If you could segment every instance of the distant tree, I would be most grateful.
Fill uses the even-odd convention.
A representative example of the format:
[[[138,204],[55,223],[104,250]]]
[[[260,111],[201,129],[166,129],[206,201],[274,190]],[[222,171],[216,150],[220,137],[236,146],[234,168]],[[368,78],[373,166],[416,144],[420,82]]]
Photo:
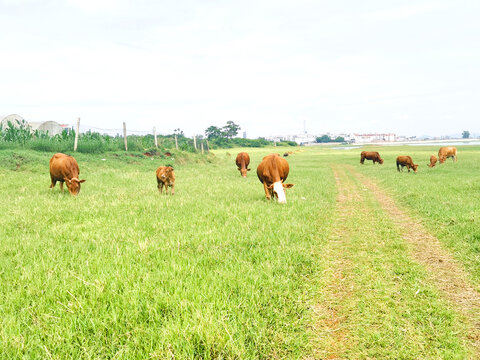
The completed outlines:
[[[335,138],[334,141],[335,142],[345,142],[345,139],[343,137],[339,136]]]
[[[209,126],[205,131],[205,135],[209,141],[213,139],[222,137],[222,129],[219,128],[215,126]]]
[[[238,134],[238,130],[242,129],[241,128],[240,126],[236,124],[232,121],[227,121],[227,123],[222,129],[222,131],[225,137],[230,139]]]
[[[177,129],[174,129],[174,134],[182,137],[184,136],[184,132],[179,128],[175,128]]]
[[[462,136],[462,138],[467,139],[470,137],[470,132],[468,131],[463,131]]]
[[[330,142],[332,141],[330,137],[327,135],[322,135],[321,137],[317,137],[316,140],[317,143],[325,143]]]

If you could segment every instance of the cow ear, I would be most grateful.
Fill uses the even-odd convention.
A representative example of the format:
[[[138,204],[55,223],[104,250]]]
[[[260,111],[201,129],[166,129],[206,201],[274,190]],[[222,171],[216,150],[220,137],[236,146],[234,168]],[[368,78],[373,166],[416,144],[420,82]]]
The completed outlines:
[[[78,181],[80,182],[78,183],[83,183],[87,180],[83,179]]]
[[[292,187],[295,185],[293,184],[283,184],[283,187],[287,189]]]
[[[273,185],[274,187],[273,183],[266,188],[271,189],[273,189]]]
[[[68,183],[71,183],[71,180],[67,179],[68,178],[64,178],[64,181]]]

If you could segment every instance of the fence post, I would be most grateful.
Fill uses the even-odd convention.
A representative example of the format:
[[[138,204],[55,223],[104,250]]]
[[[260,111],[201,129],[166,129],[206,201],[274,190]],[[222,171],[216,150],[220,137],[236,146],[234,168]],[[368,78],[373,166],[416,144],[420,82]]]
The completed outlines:
[[[202,140],[201,145],[201,153],[204,154],[204,145]]]
[[[175,142],[176,150],[180,149],[179,148],[178,145],[178,141],[176,133],[175,135]]]
[[[155,147],[158,148],[158,142],[156,130],[156,127],[154,127],[153,130],[154,135],[154,139]]]
[[[207,148],[207,152],[211,151],[210,150],[209,142],[207,138],[206,142]]]
[[[126,124],[127,123],[123,122],[123,129],[124,139],[125,147],[125,151],[128,151],[127,136],[126,128]]]
[[[75,135],[74,148],[74,152],[78,151],[77,150],[78,144],[79,128],[80,122],[80,118],[77,118],[77,123]]]
[[[194,134],[193,139],[194,143],[194,147],[195,151],[197,150],[196,137]]]

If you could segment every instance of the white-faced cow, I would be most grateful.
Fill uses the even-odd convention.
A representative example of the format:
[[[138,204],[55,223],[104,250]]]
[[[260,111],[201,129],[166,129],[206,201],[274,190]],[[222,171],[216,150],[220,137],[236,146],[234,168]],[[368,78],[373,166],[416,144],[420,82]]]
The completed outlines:
[[[277,197],[279,203],[286,203],[286,198],[285,189],[293,187],[293,184],[284,184],[284,182],[287,178],[289,173],[289,166],[288,162],[277,154],[271,154],[264,157],[262,161],[257,168],[257,175],[261,183],[263,184],[266,198],[270,200],[273,197]]]

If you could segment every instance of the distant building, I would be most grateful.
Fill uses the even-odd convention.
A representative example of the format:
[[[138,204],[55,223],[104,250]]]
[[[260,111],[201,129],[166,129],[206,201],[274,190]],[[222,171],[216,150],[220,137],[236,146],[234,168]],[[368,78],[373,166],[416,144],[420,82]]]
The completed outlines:
[[[396,141],[396,135],[393,133],[374,133],[370,134],[353,134],[353,138],[355,143],[364,143],[383,142],[392,142]]]
[[[246,139],[247,137],[247,133],[245,130],[243,133],[243,139]]]
[[[69,125],[61,124],[54,121],[36,122],[28,122],[24,120],[24,118],[17,114],[13,114],[3,117],[0,116],[0,123],[3,129],[7,128],[9,123],[18,128],[23,124],[28,127],[29,127],[31,132],[33,132],[37,130],[47,132],[48,130],[48,134],[52,136],[62,133],[63,130],[69,128]]]
[[[297,134],[299,135],[294,135],[274,136],[268,137],[267,140],[278,142],[283,141],[293,141],[300,145],[304,144],[308,144],[315,143],[316,137],[315,135],[307,134]]]
[[[9,128],[8,127],[8,123],[10,122],[14,127],[18,128],[23,123],[27,124],[26,123],[24,119],[24,118],[17,114],[10,114],[12,115],[4,116],[0,116],[0,123],[3,129]]]
[[[29,122],[28,124],[32,129],[34,132],[35,130],[47,132],[48,130],[48,134],[52,136],[59,134],[61,134],[63,130],[69,128],[69,125],[63,125],[58,123],[54,121],[48,121],[44,122]]]

